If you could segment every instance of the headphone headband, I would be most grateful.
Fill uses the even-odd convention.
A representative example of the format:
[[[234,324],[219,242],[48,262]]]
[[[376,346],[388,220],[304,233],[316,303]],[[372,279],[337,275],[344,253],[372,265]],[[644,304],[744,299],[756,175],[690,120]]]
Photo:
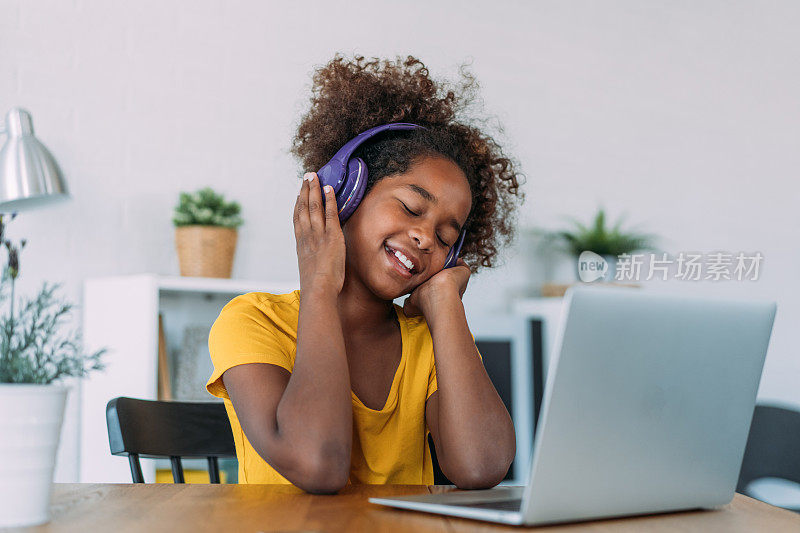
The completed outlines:
[[[351,159],[352,155],[359,146],[374,136],[384,131],[391,130],[402,130],[427,129],[422,126],[410,123],[390,123],[371,128],[359,134],[348,142],[341,148],[336,153],[317,173],[321,184],[328,184],[333,187],[338,199],[341,199],[339,211],[342,222],[348,218],[354,208],[349,207],[352,203],[357,204],[360,200],[360,196],[363,192],[363,185],[360,180],[363,163],[360,159]],[[354,186],[347,186],[348,175],[353,175]],[[356,165],[351,169],[347,167]]]
[[[345,165],[357,148],[362,144],[379,133],[389,130],[402,130],[425,129],[424,127],[410,123],[390,123],[371,128],[359,134],[344,145],[331,159],[331,161],[338,161]]]

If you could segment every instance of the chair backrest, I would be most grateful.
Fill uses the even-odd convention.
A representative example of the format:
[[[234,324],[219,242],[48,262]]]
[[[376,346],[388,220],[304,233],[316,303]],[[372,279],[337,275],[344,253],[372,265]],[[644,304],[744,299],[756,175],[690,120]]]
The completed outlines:
[[[107,403],[106,414],[111,454],[128,456],[134,483],[144,483],[139,458],[170,458],[174,482],[183,484],[184,480],[181,458],[207,458],[211,483],[219,483],[218,457],[236,457],[232,431],[224,405],[220,402],[188,402],[143,400],[118,396]]]
[[[760,478],[769,477],[781,478],[800,484],[800,412],[775,406],[757,405],[755,408],[736,491],[745,494],[746,487],[750,482]]]

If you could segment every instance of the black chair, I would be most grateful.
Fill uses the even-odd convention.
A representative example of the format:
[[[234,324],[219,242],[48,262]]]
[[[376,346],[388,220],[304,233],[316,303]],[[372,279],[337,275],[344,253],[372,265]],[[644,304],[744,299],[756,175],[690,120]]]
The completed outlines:
[[[748,484],[755,480],[767,477],[781,478],[800,484],[800,412],[775,406],[757,405],[755,408],[736,491],[751,496],[747,491]],[[800,512],[800,507],[791,509]]]
[[[119,397],[107,402],[106,415],[111,453],[115,455],[128,456],[134,484],[144,482],[139,458],[170,458],[174,483],[185,483],[181,458],[207,458],[210,483],[220,483],[218,457],[236,457],[232,431],[224,405],[220,402],[188,402],[143,400],[124,397]]]

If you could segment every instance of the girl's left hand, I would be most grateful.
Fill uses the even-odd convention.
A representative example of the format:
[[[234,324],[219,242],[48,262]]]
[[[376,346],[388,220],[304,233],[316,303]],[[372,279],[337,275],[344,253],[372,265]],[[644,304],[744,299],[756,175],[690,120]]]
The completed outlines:
[[[431,308],[431,304],[438,299],[456,295],[460,299],[466,291],[471,272],[464,260],[459,258],[455,266],[442,270],[414,289],[404,302],[403,311],[406,316],[427,315],[426,311]]]

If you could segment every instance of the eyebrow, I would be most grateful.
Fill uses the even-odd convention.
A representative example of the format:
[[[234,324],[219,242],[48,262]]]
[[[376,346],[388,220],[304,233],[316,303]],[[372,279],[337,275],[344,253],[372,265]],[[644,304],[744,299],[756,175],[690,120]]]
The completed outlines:
[[[428,191],[424,188],[416,184],[408,183],[403,186],[415,192],[425,200],[430,203],[435,205],[438,203],[438,199]],[[455,229],[459,234],[461,231],[461,227],[455,218],[450,218],[449,225]]]

